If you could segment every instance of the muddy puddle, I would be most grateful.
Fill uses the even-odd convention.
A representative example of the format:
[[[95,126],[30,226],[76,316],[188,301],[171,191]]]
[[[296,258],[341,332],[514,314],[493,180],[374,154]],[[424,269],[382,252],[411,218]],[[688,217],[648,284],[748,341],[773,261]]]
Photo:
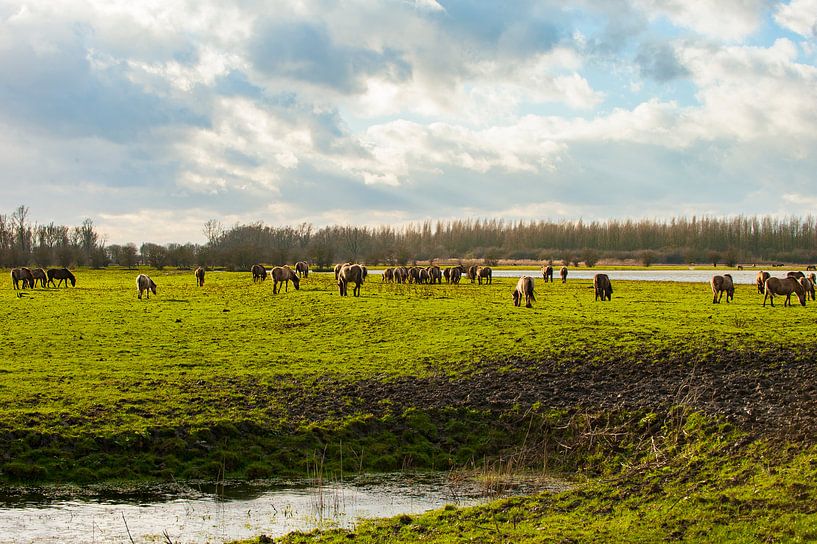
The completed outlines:
[[[314,482],[226,483],[218,486],[198,485],[163,487],[147,487],[125,490],[94,488],[57,488],[8,490],[0,494],[0,543],[60,543],[67,542],[120,543],[124,542],[147,543],[218,543],[265,534],[274,537],[298,530],[306,531],[318,528],[353,528],[360,519],[419,513],[451,504],[462,506],[478,504],[502,496],[564,490],[569,486],[566,481],[539,477],[521,477],[498,482],[477,478],[452,478],[448,473],[416,475],[396,474],[368,476],[318,485]]]

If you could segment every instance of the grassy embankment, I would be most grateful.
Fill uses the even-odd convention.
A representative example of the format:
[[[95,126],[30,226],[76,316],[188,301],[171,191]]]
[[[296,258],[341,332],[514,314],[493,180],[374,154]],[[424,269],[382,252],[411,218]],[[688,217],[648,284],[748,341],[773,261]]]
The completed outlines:
[[[320,465],[326,474],[407,467],[445,469],[496,458],[594,477],[577,491],[562,496],[515,499],[472,511],[447,510],[413,520],[396,520],[368,526],[372,540],[401,536],[409,542],[420,532],[444,541],[466,535],[511,539],[563,534],[586,535],[644,527],[647,535],[668,537],[701,520],[756,527],[760,515],[768,532],[786,526],[801,536],[802,511],[793,506],[814,497],[815,450],[809,445],[798,458],[783,436],[768,437],[700,415],[685,405],[690,392],[679,385],[636,404],[584,401],[582,385],[569,380],[585,368],[616,370],[635,382],[640,374],[660,375],[663,365],[694,369],[735,356],[737,363],[770,357],[772,367],[806,349],[813,337],[814,307],[762,308],[753,286],[738,286],[735,303],[713,306],[707,285],[617,282],[612,303],[594,303],[588,280],[538,286],[535,309],[513,308],[509,296],[515,280],[497,278],[492,286],[385,286],[377,278],[365,285],[360,299],[338,297],[329,276],[312,274],[299,290],[272,296],[270,282],[253,285],[247,273],[209,273],[204,288],[196,288],[191,272],[152,272],[160,293],[149,300],[136,300],[133,271],[79,271],[77,288],[30,291],[18,299],[6,283],[0,292],[6,301],[0,308],[6,330],[0,341],[0,479],[8,484],[155,478],[263,477],[302,474]],[[516,398],[511,387],[524,389],[519,378],[546,368],[562,378],[567,394],[547,393],[544,382]],[[586,533],[559,529],[592,517]],[[461,391],[473,385],[476,398]]]

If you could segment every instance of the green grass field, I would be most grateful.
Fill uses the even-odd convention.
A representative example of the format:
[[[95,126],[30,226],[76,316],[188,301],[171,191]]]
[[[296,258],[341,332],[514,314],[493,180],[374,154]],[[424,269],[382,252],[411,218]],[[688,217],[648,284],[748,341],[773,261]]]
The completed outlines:
[[[617,526],[570,532],[565,528],[604,512],[612,524],[635,528],[637,516],[647,516],[645,539],[671,537],[679,527],[658,531],[662,520],[650,508],[672,511],[673,524],[690,516],[714,525],[734,514],[734,505],[715,509],[708,501],[725,501],[717,472],[747,472],[730,490],[742,495],[775,463],[787,477],[763,479],[764,501],[756,505],[769,517],[784,511],[802,521],[792,501],[773,501],[776,486],[794,486],[803,497],[814,497],[814,485],[798,488],[803,479],[795,466],[817,467],[813,445],[798,461],[794,453],[772,462],[772,439],[752,434],[753,453],[729,445],[743,440],[744,430],[693,413],[651,408],[515,401],[514,385],[503,385],[503,376],[546,368],[572,376],[584,368],[628,367],[633,380],[643,368],[654,374],[681,361],[691,369],[736,355],[737,365],[772,353],[771,368],[793,353],[808,360],[813,336],[817,305],[764,308],[754,286],[737,286],[734,303],[713,305],[707,284],[615,282],[612,302],[594,302],[588,279],[546,285],[537,280],[534,309],[513,307],[510,294],[517,280],[496,278],[492,285],[387,285],[370,276],[359,298],[338,296],[331,274],[312,274],[295,290],[273,296],[271,281],[253,284],[249,273],[208,272],[205,287],[197,288],[191,271],[148,271],[158,285],[158,294],[145,301],[136,299],[135,271],[113,270],[79,270],[76,288],[27,290],[18,298],[7,281],[0,290],[5,331],[0,340],[0,479],[7,484],[276,477],[307,473],[319,464],[330,472],[411,468],[451,469],[506,455],[532,443],[531,428],[548,436],[549,467],[590,478],[585,490],[554,499],[542,496],[461,513],[444,511],[418,520],[368,525],[366,541],[417,540],[416,523],[425,524],[429,541],[457,541],[463,535],[479,539],[481,525],[497,526],[485,541],[534,540],[540,536],[586,539]],[[452,400],[477,375],[489,376],[479,382],[484,399]],[[591,438],[600,422],[620,430],[603,441]],[[689,485],[704,479],[695,489],[705,495],[688,510]],[[410,398],[435,383],[434,396]],[[298,538],[345,539],[344,533],[332,534]],[[621,476],[634,466],[648,467],[634,476]],[[542,465],[536,455],[517,460]],[[625,490],[632,499],[614,498]],[[659,478],[659,487],[642,483]]]
[[[734,303],[712,305],[708,285],[616,282],[613,302],[594,302],[589,280],[537,285],[537,301],[533,309],[513,308],[510,295],[516,280],[496,279],[490,287],[473,284],[423,286],[382,284],[374,276],[364,285],[361,298],[339,297],[328,274],[312,274],[299,289],[273,296],[271,282],[253,284],[248,273],[209,272],[204,288],[197,288],[191,272],[151,272],[159,292],[149,300],[137,300],[133,271],[79,271],[77,288],[28,290],[18,299],[8,283],[1,292],[6,300],[0,309],[6,330],[0,344],[0,422],[6,429],[64,433],[68,436],[112,434],[128,430],[141,432],[152,427],[207,426],[216,422],[265,417],[265,398],[251,403],[231,402],[235,381],[250,380],[262,383],[333,375],[345,380],[462,372],[482,363],[517,358],[533,360],[555,354],[598,356],[611,351],[641,353],[669,348],[697,353],[716,348],[757,349],[782,344],[797,345],[811,341],[816,307],[763,308],[753,286],[738,286]]]

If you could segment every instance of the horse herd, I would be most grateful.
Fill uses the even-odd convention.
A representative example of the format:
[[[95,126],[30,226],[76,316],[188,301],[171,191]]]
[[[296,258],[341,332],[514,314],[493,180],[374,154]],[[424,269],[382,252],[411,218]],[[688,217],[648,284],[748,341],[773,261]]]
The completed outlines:
[[[414,266],[410,267],[400,266],[392,268],[386,268],[383,272],[382,281],[391,283],[442,284],[443,278],[447,284],[459,284],[463,275],[473,283],[478,281],[479,285],[492,283],[492,267],[472,265],[467,267],[461,264],[443,269],[435,264],[425,267]]]
[[[66,288],[70,280],[72,286],[76,286],[76,278],[67,268],[49,269],[47,271],[41,268],[31,269],[27,267],[20,267],[11,270],[11,277],[14,289],[19,291],[22,283],[22,289],[31,288],[36,288],[38,281],[43,289],[48,285],[59,287],[64,281]],[[54,279],[59,280],[55,285]]]
[[[791,306],[791,295],[795,293],[801,305],[805,307],[807,298],[815,301],[815,283],[817,283],[817,276],[813,273],[807,275],[799,271],[788,272],[785,278],[772,277],[768,271],[758,271],[755,283],[759,294],[764,294],[763,307],[769,299],[770,306],[774,307],[774,296],[785,296],[784,306]],[[713,295],[713,303],[719,303],[725,293],[727,303],[734,299],[734,283],[731,274],[714,275],[710,282]]]
[[[472,265],[467,267],[461,264],[443,269],[436,264],[425,267],[411,266],[388,267],[382,272],[381,281],[389,283],[428,284],[459,284],[463,276],[473,283],[492,284],[492,267]],[[764,294],[763,307],[767,301],[774,307],[774,296],[785,296],[784,306],[791,306],[791,294],[796,295],[801,305],[805,307],[807,298],[815,301],[816,273],[789,272],[785,278],[772,277],[769,272],[759,271],[756,278],[756,286],[759,294]],[[20,267],[10,270],[14,289],[35,288],[38,283],[44,288],[48,286],[76,285],[76,276],[66,268],[49,269]],[[289,266],[275,266],[269,271],[262,264],[255,264],[251,268],[253,282],[264,281],[270,275],[273,280],[273,294],[279,293],[282,286],[286,292],[290,281],[298,291],[301,278],[308,277],[309,267],[305,261],[298,261],[293,271]],[[353,284],[353,296],[360,296],[361,287],[368,274],[367,266],[348,262],[335,265],[334,276],[341,296],[348,296],[348,284]],[[735,284],[730,274],[714,275],[710,281],[714,303],[720,303],[725,293],[727,303],[734,299]],[[524,274],[518,280],[512,294],[513,304],[520,307],[523,298],[528,309],[536,301],[534,291],[534,278]],[[593,276],[594,300],[611,301],[613,289],[607,274],[599,273]],[[158,292],[156,284],[147,274],[139,274],[136,279],[138,298]],[[552,265],[542,266],[542,276],[545,283],[553,282],[554,271]],[[204,286],[205,268],[199,267],[194,270],[197,286]],[[560,270],[561,283],[567,282],[568,270],[564,265]]]

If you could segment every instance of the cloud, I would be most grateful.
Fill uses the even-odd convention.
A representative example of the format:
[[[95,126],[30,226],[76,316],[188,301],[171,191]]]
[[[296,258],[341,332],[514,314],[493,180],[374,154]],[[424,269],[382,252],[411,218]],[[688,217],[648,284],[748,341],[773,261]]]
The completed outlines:
[[[788,3],[779,3],[776,8],[774,14],[774,20],[783,27],[809,39],[814,39],[817,35],[817,0],[792,0]]]
[[[728,41],[740,40],[756,32],[760,26],[766,5],[766,0],[719,0],[715,2],[708,0],[633,0],[633,4],[653,19],[664,17],[676,25],[691,29],[703,35]]]
[[[376,74],[399,82],[411,77],[411,66],[395,51],[388,48],[380,51],[335,43],[324,25],[308,21],[285,21],[262,21],[254,33],[255,37],[249,47],[250,58],[254,66],[268,77],[299,81],[319,86],[332,92],[355,93],[362,91],[365,78]]]
[[[798,63],[796,45],[784,38],[780,38],[769,47],[734,46],[717,49],[704,46],[690,45],[679,52],[679,56],[698,88],[697,95],[703,106],[694,116],[694,122],[699,126],[702,137],[724,137],[746,140],[765,138],[792,146],[791,151],[810,145],[817,134],[817,111],[812,107],[814,90],[817,85],[817,70],[814,66]]]

